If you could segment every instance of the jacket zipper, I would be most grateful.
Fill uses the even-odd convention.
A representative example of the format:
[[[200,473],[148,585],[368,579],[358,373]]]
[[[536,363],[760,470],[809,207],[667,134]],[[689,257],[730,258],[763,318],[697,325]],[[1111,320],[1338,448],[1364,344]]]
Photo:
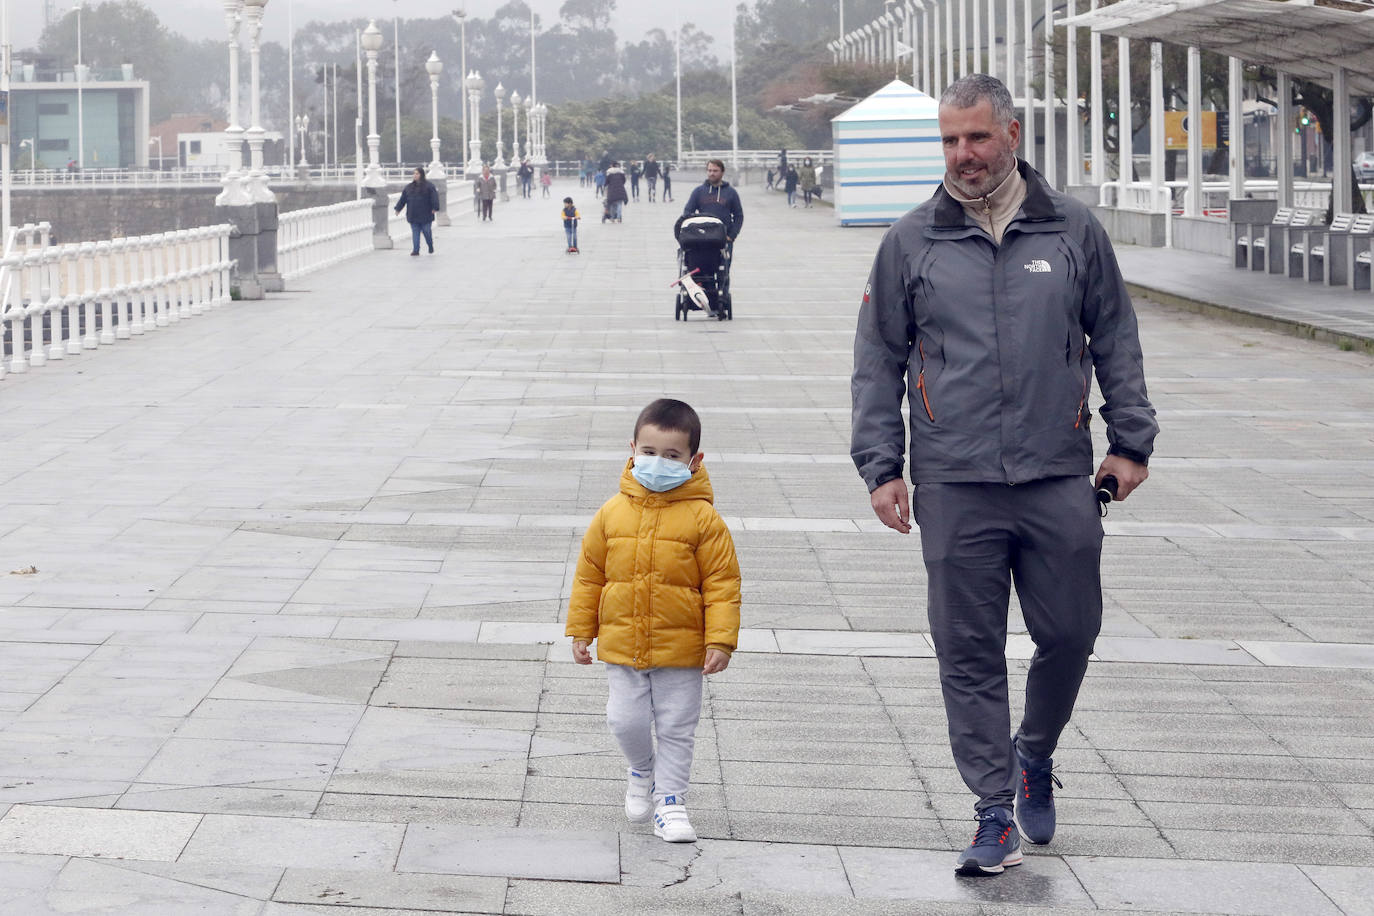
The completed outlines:
[[[925,358],[923,341],[918,343],[918,350],[922,363],[921,369],[918,375],[918,380],[917,387],[920,392],[925,410],[931,422],[934,422],[933,412],[932,412],[924,380],[925,366],[924,367]]]
[[[1083,410],[1088,394],[1088,381],[1085,375],[1083,382],[1083,391],[1076,411],[1074,429],[1079,429],[1082,423],[1083,414]],[[1084,350],[1081,346],[1078,360],[1080,368]]]

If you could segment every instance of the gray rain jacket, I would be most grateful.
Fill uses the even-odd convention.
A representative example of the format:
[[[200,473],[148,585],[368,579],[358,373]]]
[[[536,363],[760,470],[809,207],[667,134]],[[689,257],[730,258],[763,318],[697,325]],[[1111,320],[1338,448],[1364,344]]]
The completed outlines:
[[[1093,370],[1103,393],[1109,452],[1146,464],[1158,427],[1147,394],[1135,315],[1108,237],[1084,204],[1052,190],[1037,171],[1018,160],[1028,195],[998,246],[941,186],[932,199],[903,216],[885,235],[875,259],[859,316],[855,345],[851,455],[869,490],[902,476],[906,435],[901,409],[903,394],[907,395],[911,430],[910,459],[912,483],[971,482],[1016,484],[1057,476],[1093,474],[1088,395]]]

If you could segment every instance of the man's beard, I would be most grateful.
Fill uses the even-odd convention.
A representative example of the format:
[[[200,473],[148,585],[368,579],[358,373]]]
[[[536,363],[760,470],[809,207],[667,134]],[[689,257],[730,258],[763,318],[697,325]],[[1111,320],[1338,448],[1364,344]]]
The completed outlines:
[[[957,169],[949,174],[950,180],[960,193],[969,198],[984,198],[1001,185],[1015,167],[1015,155],[1009,152],[991,162],[973,159],[959,163]],[[985,169],[971,180],[962,178],[961,173],[964,169],[980,166]]]

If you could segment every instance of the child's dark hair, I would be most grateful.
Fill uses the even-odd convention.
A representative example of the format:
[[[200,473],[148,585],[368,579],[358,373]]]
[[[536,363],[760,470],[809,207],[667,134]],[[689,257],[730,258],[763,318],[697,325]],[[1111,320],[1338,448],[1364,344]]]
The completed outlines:
[[[563,199],[563,203],[568,204],[573,204],[574,200],[570,197],[566,197]]]
[[[666,431],[687,433],[690,451],[694,454],[698,451],[701,438],[701,424],[698,414],[690,405],[678,400],[664,398],[653,401],[641,411],[635,423],[634,436],[637,441],[642,426],[651,425]]]

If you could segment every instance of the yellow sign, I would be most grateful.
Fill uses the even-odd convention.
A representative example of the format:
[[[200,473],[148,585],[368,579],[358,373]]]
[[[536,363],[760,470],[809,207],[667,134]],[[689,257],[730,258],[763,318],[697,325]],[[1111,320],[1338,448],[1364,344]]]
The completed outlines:
[[[1188,117],[1186,111],[1166,111],[1165,116],[1165,150],[1187,150],[1188,142]],[[1202,149],[1208,151],[1215,150],[1217,146],[1217,111],[1202,111]]]

